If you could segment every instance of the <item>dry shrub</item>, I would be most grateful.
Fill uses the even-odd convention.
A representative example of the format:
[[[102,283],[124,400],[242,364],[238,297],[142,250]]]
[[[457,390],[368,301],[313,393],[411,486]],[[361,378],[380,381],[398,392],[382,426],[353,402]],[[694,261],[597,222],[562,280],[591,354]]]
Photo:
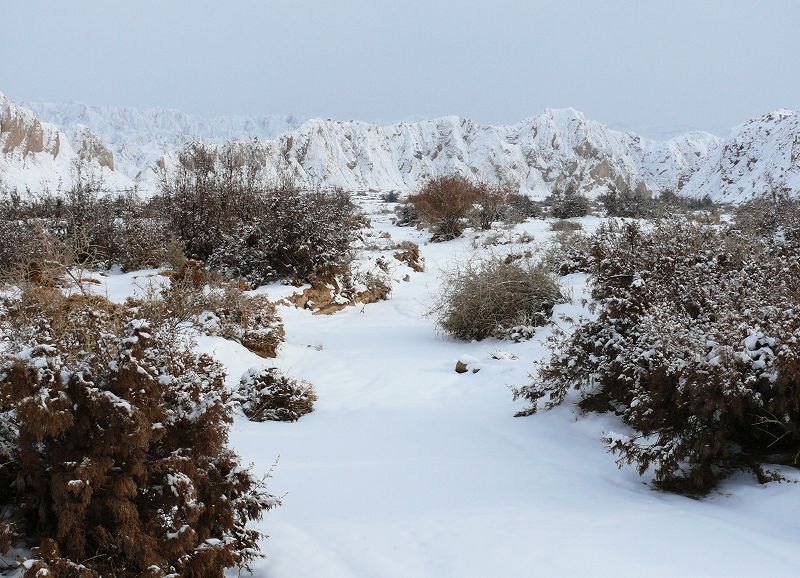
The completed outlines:
[[[445,241],[460,237],[467,225],[467,220],[474,209],[475,203],[484,195],[485,191],[481,186],[462,176],[448,176],[433,178],[424,183],[419,192],[408,197],[408,202],[421,221],[429,227],[432,233],[432,241]]]
[[[44,232],[37,223],[30,221],[15,221],[0,220],[0,276],[7,276],[23,262],[36,262],[40,248],[39,238]]]
[[[501,188],[492,188],[482,184],[478,186],[478,193],[470,216],[471,220],[475,227],[484,230],[488,230],[492,228],[492,224],[497,221],[506,221],[509,216],[509,193]]]
[[[432,312],[440,328],[456,338],[466,340],[479,340],[490,337],[501,339],[510,338],[512,334],[520,334],[526,328],[544,325],[550,317],[554,305],[562,299],[558,286],[543,268],[526,261],[516,260],[509,262],[496,256],[488,259],[471,259],[444,273],[442,284],[442,292]]]
[[[603,226],[592,239],[592,296],[596,303],[597,319],[581,323],[571,335],[562,334],[554,339],[552,356],[541,365],[534,383],[517,390],[516,395],[532,403],[523,415],[561,403],[571,387],[582,390],[584,408],[615,409],[634,433],[629,436],[610,436],[606,441],[623,463],[634,464],[641,475],[652,467],[658,486],[689,492],[707,492],[731,467],[744,465],[757,470],[761,462],[796,464],[800,450],[800,355],[797,345],[800,334],[800,247],[792,234],[777,240],[750,236],[736,229],[701,225],[682,219],[657,222],[646,231],[635,224],[611,224]]]
[[[79,294],[68,296],[53,288],[35,288],[7,300],[2,317],[10,329],[0,357],[0,446],[4,466],[0,472],[0,498],[7,514],[2,524],[27,544],[39,545],[23,571],[26,578],[43,576],[130,577],[176,576],[222,578],[228,566],[246,567],[258,553],[259,533],[245,526],[276,503],[226,445],[233,405],[225,386],[223,368],[209,357],[195,354],[169,330],[141,316],[143,310],[112,305],[102,298]]]
[[[308,280],[341,268],[352,259],[352,246],[361,228],[367,224],[348,194],[343,192],[304,192],[289,187],[265,193],[260,199],[264,209],[249,221],[244,221],[225,235],[210,257],[209,266],[233,276],[241,276],[256,286],[280,278],[290,277]]]
[[[250,421],[262,422],[267,421],[275,421],[294,422],[304,415],[312,412],[317,396],[311,384],[304,381],[293,379],[288,377],[275,368],[252,368],[242,376],[240,383],[239,394],[243,411]]]
[[[174,327],[186,323],[190,323],[208,335],[216,335],[237,341],[258,355],[265,357],[276,357],[278,348],[282,342],[285,333],[274,304],[262,295],[250,295],[245,292],[246,287],[241,282],[225,280],[218,275],[204,267],[202,263],[189,260],[177,271],[170,275],[168,284],[144,304],[150,318],[157,318]]]
[[[170,260],[170,246],[174,242],[161,215],[134,194],[101,194],[102,183],[80,179],[72,188],[58,195],[32,195],[25,199],[8,199],[8,205],[0,211],[0,272],[35,262],[39,257],[43,245],[60,243],[65,246],[84,246],[86,254],[78,255],[78,262],[104,268],[119,265],[125,271],[160,266]],[[16,245],[3,242],[11,242],[15,235],[18,239]]]
[[[399,250],[394,253],[393,257],[399,261],[405,263],[416,272],[424,272],[424,260],[421,256],[419,246],[415,243],[408,241],[402,241],[398,247]]]
[[[581,217],[585,216],[590,213],[591,207],[590,201],[584,196],[576,191],[572,185],[566,185],[563,190],[560,188],[554,191],[552,195],[546,200],[550,208],[549,215],[558,219],[567,219]]]
[[[506,202],[505,213],[503,221],[513,223],[522,222],[529,218],[541,218],[544,213],[542,202],[537,202],[526,195],[517,193],[509,193],[506,197]]]
[[[582,230],[582,226],[581,223],[564,219],[561,219],[556,221],[551,222],[550,227],[552,231],[560,232],[569,231],[573,232]]]
[[[256,286],[278,278],[297,277],[305,280],[341,266],[350,258],[352,244],[365,221],[348,194],[340,191],[301,191],[288,182],[274,182],[266,176],[263,156],[257,144],[232,142],[218,147],[195,144],[188,145],[178,156],[177,166],[161,170],[161,192],[153,203],[166,215],[170,231],[186,248],[187,256],[203,261],[213,268],[234,277],[243,277]]]
[[[552,239],[541,257],[541,262],[544,268],[550,272],[562,276],[579,272],[588,273],[592,267],[591,248],[590,237],[580,232],[567,231],[558,232]]]
[[[774,237],[783,237],[796,233],[800,228],[800,201],[792,197],[788,190],[777,188],[773,192],[742,204],[737,208],[734,214],[736,226],[752,235]]]

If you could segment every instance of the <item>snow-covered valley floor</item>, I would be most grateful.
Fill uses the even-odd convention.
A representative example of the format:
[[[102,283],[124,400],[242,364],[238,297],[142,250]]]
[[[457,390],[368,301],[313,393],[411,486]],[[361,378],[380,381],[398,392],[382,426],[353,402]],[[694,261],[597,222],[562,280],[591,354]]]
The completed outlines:
[[[800,485],[790,483],[759,485],[745,474],[726,481],[721,490],[702,500],[657,492],[627,467],[620,471],[600,440],[602,433],[623,428],[612,416],[579,415],[571,403],[526,419],[512,416],[522,405],[513,401],[509,386],[526,383],[534,359],[544,356],[545,327],[530,342],[458,342],[438,332],[428,315],[442,269],[472,254],[470,239],[426,245],[424,232],[391,226],[387,215],[374,214],[372,223],[396,239],[419,242],[427,270],[395,285],[389,301],[355,307],[328,316],[280,306],[287,337],[277,360],[263,360],[237,344],[220,338],[202,337],[198,346],[224,362],[232,386],[249,367],[275,364],[289,374],[313,382],[319,396],[315,411],[295,423],[254,423],[238,418],[231,434],[232,446],[259,472],[266,473],[279,456],[269,488],[284,497],[282,506],[268,513],[259,525],[269,536],[262,545],[267,558],[255,564],[255,576],[282,578],[405,578],[414,577],[641,576],[797,576],[796,548],[800,535]],[[573,303],[558,306],[555,315],[579,315],[586,287],[584,275],[572,275],[561,280],[571,287]],[[540,247],[551,235],[546,222],[534,221],[516,227],[531,233]],[[130,278],[126,276],[108,277],[109,295],[120,299]],[[479,373],[455,374],[454,365],[458,358],[478,360]],[[288,288],[275,285],[262,289],[277,297]],[[598,221],[587,217],[583,226],[590,230]]]

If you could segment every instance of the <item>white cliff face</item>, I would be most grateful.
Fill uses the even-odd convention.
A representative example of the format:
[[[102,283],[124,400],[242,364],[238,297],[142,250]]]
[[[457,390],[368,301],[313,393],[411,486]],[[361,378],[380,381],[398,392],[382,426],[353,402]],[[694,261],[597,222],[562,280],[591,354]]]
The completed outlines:
[[[707,195],[716,200],[731,202],[740,202],[779,188],[788,189],[792,195],[800,195],[800,113],[788,110],[778,110],[747,122],[733,129],[731,135],[697,171],[683,189],[683,194],[699,197]]]
[[[99,179],[108,190],[121,190],[129,188],[133,185],[130,179],[114,171],[113,154],[105,146],[102,141],[85,126],[75,126],[70,135],[53,124],[41,121],[30,109],[16,105],[0,92],[0,185],[7,189],[39,191],[45,190],[56,191],[70,186],[80,172],[84,175]]]
[[[227,116],[208,119],[197,118],[176,110],[160,109],[139,109],[122,107],[92,106],[75,103],[54,104],[50,103],[24,103],[41,119],[54,124],[68,131],[72,131],[81,126],[88,126],[105,144],[114,155],[117,170],[133,180],[149,181],[152,168],[162,156],[190,141],[203,141],[219,143],[231,140],[270,139],[299,126],[302,121],[290,115],[257,117]]]
[[[632,135],[611,130],[571,109],[551,110],[512,126],[487,126],[456,117],[446,117],[427,121],[380,126],[372,124],[314,119],[295,130],[262,144],[266,164],[291,175],[305,186],[339,187],[348,190],[414,190],[426,177],[457,173],[491,184],[505,184],[536,197],[544,197],[564,179],[571,180],[581,190],[591,196],[603,193],[611,183],[619,189],[644,188],[655,195],[669,189],[675,192],[719,145],[719,139],[707,133],[694,133],[666,141],[651,141]]]
[[[504,184],[535,197],[544,197],[566,181],[593,198],[612,186],[619,190],[638,190],[657,195],[665,191],[696,197],[707,195],[716,200],[739,202],[779,185],[800,194],[800,117],[795,112],[780,110],[738,126],[727,141],[703,132],[692,132],[667,140],[652,140],[610,129],[572,109],[550,110],[510,126],[490,126],[457,117],[385,125],[317,119],[302,122],[293,116],[195,118],[177,111],[88,106],[79,104],[30,104],[31,110],[1,98],[4,128],[0,132],[0,177],[9,185],[37,188],[43,179],[51,183],[67,178],[76,161],[101,172],[117,189],[135,182],[144,193],[156,188],[155,165],[163,158],[168,163],[186,142],[201,141],[212,143],[255,140],[267,174],[289,176],[305,187],[340,188],[351,191],[413,191],[428,177],[457,173],[491,184]]]

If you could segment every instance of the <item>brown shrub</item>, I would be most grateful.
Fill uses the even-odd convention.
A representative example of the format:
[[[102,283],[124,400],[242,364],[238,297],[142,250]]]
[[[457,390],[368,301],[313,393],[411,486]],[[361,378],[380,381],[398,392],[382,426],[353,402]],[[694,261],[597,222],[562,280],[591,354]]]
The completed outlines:
[[[562,299],[558,286],[543,268],[520,260],[509,261],[494,257],[487,260],[471,259],[444,273],[441,294],[432,311],[440,328],[456,338],[466,340],[479,340],[489,337],[504,339],[523,332],[522,328],[526,328],[542,325],[549,319],[554,305]]]
[[[251,422],[276,421],[294,422],[304,415],[313,411],[313,407],[317,397],[312,385],[306,382],[287,377],[275,368],[253,368],[244,374],[241,379],[239,392],[242,410]]]
[[[550,223],[550,230],[560,232],[568,231],[573,232],[582,230],[582,226],[581,223],[564,219],[560,219]]]
[[[611,450],[619,454],[619,463],[634,464],[641,475],[652,467],[658,486],[690,492],[706,492],[733,467],[757,468],[760,462],[797,464],[800,447],[800,354],[796,346],[800,333],[800,263],[797,238],[790,234],[778,240],[753,237],[733,228],[700,225],[684,219],[655,222],[652,229],[644,230],[635,224],[602,226],[592,240],[592,297],[596,302],[597,318],[580,324],[571,335],[561,334],[553,340],[553,355],[540,366],[535,382],[516,391],[516,395],[531,402],[523,416],[562,402],[570,388],[582,389],[582,407],[616,411],[634,432],[627,436],[612,436],[606,440]]]
[[[419,219],[431,229],[434,241],[445,241],[459,237],[467,226],[467,219],[473,211],[475,204],[485,192],[484,188],[461,176],[448,176],[429,179],[423,186],[419,192],[408,197],[408,202],[413,208]]]
[[[250,295],[246,293],[247,283],[224,280],[220,275],[206,269],[202,263],[190,260],[170,276],[169,283],[143,305],[149,317],[158,319],[174,328],[184,323],[190,323],[208,335],[216,335],[237,341],[258,355],[265,357],[276,357],[278,348],[282,342],[285,332],[274,304],[262,295]]]
[[[0,447],[5,454],[1,481],[14,480],[0,491],[3,506],[13,513],[13,528],[23,540],[39,544],[25,572],[26,577],[50,576],[125,577],[180,575],[190,577],[222,578],[226,567],[247,565],[257,554],[258,533],[245,526],[276,503],[239,463],[236,455],[226,446],[232,408],[221,367],[208,356],[196,356],[171,333],[141,317],[139,310],[112,305],[98,297],[75,295],[67,297],[47,287],[6,302],[3,317],[14,329],[0,359]]]
[[[424,259],[421,258],[419,246],[415,243],[408,241],[403,241],[399,246],[399,250],[394,253],[393,257],[399,261],[404,262],[416,272],[424,272]]]

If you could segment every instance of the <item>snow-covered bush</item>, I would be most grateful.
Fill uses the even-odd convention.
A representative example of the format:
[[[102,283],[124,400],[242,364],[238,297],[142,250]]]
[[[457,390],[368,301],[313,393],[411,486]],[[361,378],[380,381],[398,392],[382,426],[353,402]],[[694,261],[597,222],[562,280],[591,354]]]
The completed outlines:
[[[208,356],[195,354],[168,329],[141,316],[143,309],[114,305],[102,298],[77,294],[68,297],[55,288],[34,288],[7,299],[2,314],[6,339],[0,351],[0,451],[4,453],[0,497],[5,514],[2,524],[21,543],[34,546],[34,558],[25,563],[25,576],[137,577],[198,576],[222,578],[226,566],[246,567],[257,554],[259,533],[245,526],[277,503],[226,445],[234,405],[225,387],[222,367]]]
[[[206,261],[220,246],[225,236],[235,233],[243,223],[248,223],[264,210],[263,195],[268,188],[260,172],[264,166],[256,148],[244,143],[233,142],[217,147],[200,143],[189,143],[178,154],[176,166],[164,164],[160,170],[160,193],[154,200],[154,205],[159,207],[168,222],[169,231],[186,247],[186,257]]]
[[[306,382],[288,377],[275,368],[252,368],[241,377],[239,395],[241,399],[241,408],[250,421],[279,421],[294,422],[304,415],[313,411],[313,406],[317,396],[312,385]]]
[[[0,198],[0,204],[4,204],[0,214],[0,241],[19,234],[19,242],[12,252],[13,245],[0,244],[0,268],[7,270],[20,265],[27,266],[37,261],[43,245],[58,243],[68,246],[85,248],[76,256],[77,262],[105,268],[118,264],[125,271],[160,266],[170,260],[171,236],[160,213],[133,193],[117,194],[101,194],[101,183],[83,180],[76,183],[72,188],[57,195],[46,194],[32,195],[28,198]]]
[[[41,225],[33,221],[21,220],[0,220],[0,278],[12,274],[14,270],[25,266],[22,264],[31,264],[41,261],[41,247],[40,239],[45,233]]]
[[[575,190],[573,186],[565,186],[556,188],[546,201],[549,206],[549,216],[559,219],[566,219],[586,216],[590,211],[591,205],[589,201],[586,197]]]
[[[582,233],[567,230],[559,232],[554,236],[541,257],[541,264],[550,272],[562,276],[578,272],[589,272],[592,266],[590,237]]]
[[[303,192],[289,187],[265,193],[261,198],[263,210],[249,221],[244,221],[225,234],[207,261],[211,267],[235,276],[241,276],[256,286],[278,278],[290,277],[302,280],[309,280],[345,269],[352,256],[352,246],[364,222],[356,206],[345,192]]]
[[[607,216],[613,217],[634,218],[649,218],[653,217],[657,210],[658,202],[647,191],[641,190],[629,190],[621,191],[611,185],[611,189],[599,198]]]
[[[169,283],[161,289],[156,297],[140,305],[145,309],[149,318],[158,319],[164,324],[175,327],[183,323],[190,323],[207,335],[216,335],[235,340],[262,357],[275,357],[284,336],[284,329],[274,304],[262,295],[249,295],[238,281],[226,281],[204,267],[202,263],[190,260],[170,276]]]
[[[755,235],[781,238],[789,234],[796,234],[800,229],[800,201],[791,196],[787,190],[776,189],[771,193],[752,200],[737,207],[734,215],[736,226]]]
[[[607,441],[622,463],[634,464],[642,475],[652,468],[658,486],[686,491],[707,491],[723,476],[728,466],[755,466],[764,461],[796,464],[800,446],[800,263],[798,244],[749,236],[736,229],[702,225],[683,219],[660,221],[646,230],[633,223],[602,226],[592,240],[592,296],[596,303],[597,318],[581,323],[571,335],[562,333],[554,338],[552,356],[541,365],[533,383],[517,390],[515,394],[531,403],[523,415],[561,403],[571,387],[582,390],[582,407],[616,411],[630,428],[629,434],[610,434]]]
[[[522,260],[510,261],[497,257],[486,259],[470,259],[445,272],[441,288],[442,292],[432,311],[439,327],[456,338],[466,340],[479,340],[490,337],[503,339],[522,334],[514,329],[521,325],[538,326],[545,324],[550,317],[554,305],[562,299],[558,285],[542,267]]]
[[[178,156],[177,166],[163,167],[161,177],[161,193],[154,202],[166,215],[171,233],[185,245],[187,257],[204,261],[215,269],[236,277],[243,277],[255,285],[279,278],[294,277],[305,280],[345,265],[350,257],[351,246],[364,222],[356,206],[345,192],[300,191],[290,183],[275,183],[266,176],[258,147],[245,143],[234,143],[213,147],[195,143],[187,146]]]

